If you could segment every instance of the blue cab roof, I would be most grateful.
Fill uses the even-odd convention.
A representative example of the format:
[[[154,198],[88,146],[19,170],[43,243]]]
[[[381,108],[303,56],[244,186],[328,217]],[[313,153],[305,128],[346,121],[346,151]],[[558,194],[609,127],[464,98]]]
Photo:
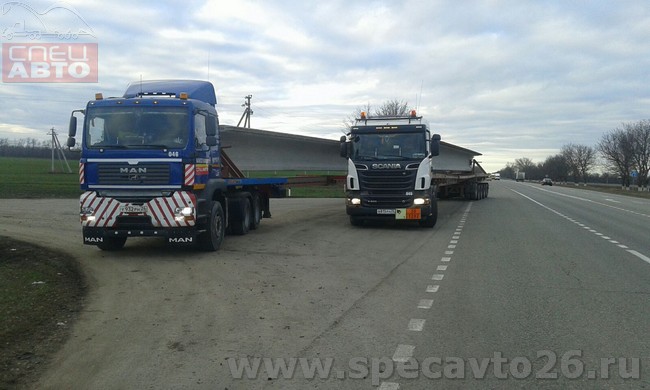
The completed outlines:
[[[209,81],[191,80],[150,80],[148,81],[137,81],[130,83],[123,97],[126,98],[133,98],[141,96],[154,96],[159,95],[163,96],[172,95],[179,97],[181,92],[186,92],[190,99],[194,99],[202,101],[216,107],[217,100],[213,85]]]

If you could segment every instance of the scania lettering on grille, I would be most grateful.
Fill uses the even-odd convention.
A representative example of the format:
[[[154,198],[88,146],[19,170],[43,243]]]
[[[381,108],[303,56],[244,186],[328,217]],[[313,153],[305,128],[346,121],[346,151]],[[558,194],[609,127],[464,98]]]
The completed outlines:
[[[372,169],[401,169],[401,164],[397,163],[375,163],[377,164],[372,164]]]

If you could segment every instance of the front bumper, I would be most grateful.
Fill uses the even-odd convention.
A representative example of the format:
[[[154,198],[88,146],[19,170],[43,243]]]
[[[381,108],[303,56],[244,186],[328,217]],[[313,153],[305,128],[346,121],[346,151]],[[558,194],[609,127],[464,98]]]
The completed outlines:
[[[96,245],[109,238],[128,237],[161,237],[165,238],[167,242],[178,244],[192,244],[196,242],[196,237],[197,231],[194,227],[176,228],[161,228],[129,229],[122,229],[95,227],[83,227],[83,243],[87,245]]]

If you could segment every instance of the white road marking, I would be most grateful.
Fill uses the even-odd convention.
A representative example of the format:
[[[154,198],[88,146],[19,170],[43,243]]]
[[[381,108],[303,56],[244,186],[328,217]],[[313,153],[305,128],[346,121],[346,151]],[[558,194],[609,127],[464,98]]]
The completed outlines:
[[[451,261],[451,257],[442,257],[441,260],[443,262],[449,262]]]
[[[378,389],[379,390],[399,390],[400,385],[398,383],[390,382],[382,382]]]
[[[408,331],[422,331],[427,320],[423,319],[411,319],[408,324],[408,328],[407,326]]]
[[[610,237],[597,232],[596,231],[577,221],[564,215],[550,207],[545,205],[538,201],[518,191],[510,189],[514,192],[540,206],[554,213],[559,216],[576,224],[588,230],[597,236],[609,241],[611,243],[616,245],[621,248],[645,261],[650,264],[650,258],[644,255],[639,252],[634,250],[628,249],[629,247],[620,243],[619,241],[614,240]],[[558,193],[552,192],[554,194],[560,195],[587,201],[597,204],[601,203],[596,202],[586,199],[566,195]],[[640,215],[650,217],[650,215],[647,215],[638,213],[623,209],[619,210],[628,211]],[[544,191],[551,192],[546,190]]]
[[[458,240],[456,240],[452,239],[451,241],[450,239],[450,244],[457,244],[458,242]]]
[[[451,255],[454,254],[454,251],[445,251],[446,256],[447,255]]]
[[[532,188],[549,193],[550,194],[558,196],[562,196],[582,201],[612,208],[617,210],[631,213],[637,215],[650,218],[650,214],[646,214],[630,210],[620,207],[609,204],[596,201],[576,196],[561,193],[533,186],[529,186]],[[634,203],[635,201],[630,200],[629,203]],[[511,190],[513,191],[518,193],[516,190]]]
[[[442,274],[435,274],[433,275],[432,275],[431,279],[434,280],[439,281],[443,279],[444,277],[444,275]]]
[[[456,245],[448,245],[448,249],[455,249],[456,247]]]
[[[419,302],[417,307],[420,309],[430,309],[432,306],[434,301],[432,300],[434,299],[421,299]]]
[[[393,356],[392,360],[396,362],[407,362],[413,355],[415,348],[415,346],[411,345],[405,345],[402,344],[398,345],[396,350]]]
[[[620,203],[618,204],[622,203],[619,201],[613,200],[615,199],[606,198],[605,201],[613,202],[614,203]]]
[[[446,271],[448,266],[446,265],[441,265],[437,266],[437,271]]]
[[[648,257],[634,250],[629,250],[629,249],[626,251],[634,255],[650,264],[650,257]]]
[[[438,291],[439,289],[439,285],[428,285],[426,291],[426,292],[431,293],[439,292]]]

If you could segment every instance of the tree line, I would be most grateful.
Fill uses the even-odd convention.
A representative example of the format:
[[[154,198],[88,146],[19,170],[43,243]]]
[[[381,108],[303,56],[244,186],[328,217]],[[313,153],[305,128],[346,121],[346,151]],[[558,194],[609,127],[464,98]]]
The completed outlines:
[[[513,178],[517,170],[526,172],[526,178],[532,180],[539,180],[545,177],[549,177],[556,181],[593,182],[617,183],[627,187],[633,184],[646,188],[650,182],[650,120],[641,120],[633,123],[624,123],[620,126],[604,134],[595,146],[569,143],[564,145],[558,154],[547,157],[545,161],[537,164],[527,157],[518,158],[499,171],[502,177]],[[604,167],[603,172],[599,173],[593,172],[597,166]]]
[[[51,148],[52,143],[51,140],[38,140],[34,138],[23,138],[15,140],[11,140],[7,138],[0,138],[0,157],[51,158],[52,151]],[[69,150],[64,147],[64,151],[66,158],[74,160],[80,158],[80,149],[73,149]]]

